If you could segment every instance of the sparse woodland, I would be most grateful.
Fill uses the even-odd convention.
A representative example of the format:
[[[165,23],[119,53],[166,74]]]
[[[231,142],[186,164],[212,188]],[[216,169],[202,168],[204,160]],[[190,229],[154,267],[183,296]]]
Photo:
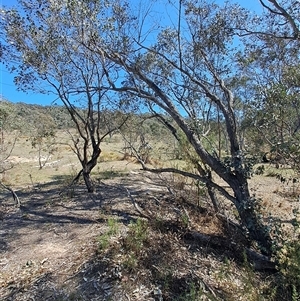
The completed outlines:
[[[300,3],[296,1],[258,0],[261,10],[251,11],[231,1],[219,5],[210,1],[115,2],[99,1],[67,1],[59,2],[37,0],[19,1],[17,8],[4,7],[1,12],[0,60],[15,76],[15,82],[20,90],[54,94],[58,103],[47,107],[37,105],[13,104],[3,98],[0,103],[1,149],[0,167],[1,179],[1,251],[3,271],[0,275],[2,300],[27,300],[31,298],[53,300],[300,300],[299,189],[299,135],[300,131],[299,72]],[[41,244],[37,259],[31,259],[29,249],[19,250],[14,241],[34,246]],[[168,14],[168,23],[157,5],[163,6]],[[61,257],[55,257],[54,246],[61,247]],[[70,255],[66,242],[76,251]],[[49,247],[49,258],[42,252]],[[27,244],[24,235],[28,232]],[[36,224],[42,225],[34,230]]]

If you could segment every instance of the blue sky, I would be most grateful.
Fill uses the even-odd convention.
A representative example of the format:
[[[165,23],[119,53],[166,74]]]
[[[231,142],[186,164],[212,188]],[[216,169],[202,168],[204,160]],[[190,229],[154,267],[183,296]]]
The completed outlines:
[[[26,93],[19,91],[17,91],[17,87],[15,86],[13,81],[14,75],[9,73],[7,69],[1,63],[0,68],[0,96],[3,98],[12,102],[22,102],[30,104],[34,104],[49,105],[55,100],[55,95],[36,94],[30,91]],[[18,2],[15,0],[0,0],[1,6],[11,7]]]
[[[17,90],[16,86],[15,86],[13,81],[14,75],[9,73],[7,69],[1,64],[0,67],[0,96],[3,98],[8,100],[12,102],[23,102],[31,104],[35,104],[48,105],[52,104],[55,100],[55,95],[48,95],[38,94],[31,92],[25,93]],[[238,2],[244,7],[248,8],[252,10],[261,10],[261,6],[258,0],[235,0],[234,2]],[[16,4],[18,2],[15,0],[0,0],[1,6],[5,6],[10,7]],[[226,1],[219,0],[214,2],[222,3]]]

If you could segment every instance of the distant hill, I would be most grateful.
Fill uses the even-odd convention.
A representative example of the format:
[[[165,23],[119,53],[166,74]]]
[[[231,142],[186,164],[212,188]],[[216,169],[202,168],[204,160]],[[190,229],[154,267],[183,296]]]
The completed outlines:
[[[34,104],[28,104],[20,102],[18,103],[13,103],[5,99],[0,98],[0,126],[5,126],[6,130],[20,129],[25,132],[31,126],[39,124],[39,126],[43,125],[48,126],[59,129],[63,129],[73,127],[73,123],[72,122],[69,114],[66,109],[62,106],[52,105],[54,106],[45,106]]]
[[[35,104],[18,103],[14,103],[0,97],[0,130],[3,129],[6,131],[18,130],[27,135],[36,131],[68,129],[74,128],[74,124],[67,109],[63,106],[53,105],[44,106]],[[126,123],[122,128],[122,132],[127,136],[130,141],[138,141],[141,143],[145,143],[149,141],[155,142],[163,141],[170,144],[170,146],[174,147],[174,138],[167,127],[174,127],[172,120],[166,117],[169,126],[164,125],[155,118],[152,118],[150,114],[143,113],[139,114],[132,113],[127,115],[129,117]],[[106,110],[101,113],[102,134],[108,132],[110,128],[118,124],[118,119],[120,122],[124,117],[120,111],[110,111]]]

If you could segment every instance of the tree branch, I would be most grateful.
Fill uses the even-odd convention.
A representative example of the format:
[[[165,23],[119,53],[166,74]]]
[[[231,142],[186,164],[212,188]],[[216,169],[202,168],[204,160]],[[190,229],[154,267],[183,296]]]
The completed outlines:
[[[222,187],[208,179],[207,177],[201,176],[188,172],[176,169],[177,168],[165,168],[155,169],[147,167],[143,162],[140,162],[142,165],[143,170],[155,173],[174,173],[179,174],[185,177],[188,177],[193,179],[198,180],[206,184],[208,183],[211,187],[215,188],[218,191],[225,197],[233,203],[236,204],[236,198],[231,195]]]
[[[300,35],[299,29],[293,17],[281,6],[279,4],[277,0],[268,0],[268,2],[272,3],[274,6],[278,11],[276,11],[267,6],[263,1],[264,0],[260,0],[260,2],[263,6],[264,7],[268,9],[271,13],[283,16],[289,23],[291,25],[294,35],[294,39],[298,39],[300,38],[299,33]]]

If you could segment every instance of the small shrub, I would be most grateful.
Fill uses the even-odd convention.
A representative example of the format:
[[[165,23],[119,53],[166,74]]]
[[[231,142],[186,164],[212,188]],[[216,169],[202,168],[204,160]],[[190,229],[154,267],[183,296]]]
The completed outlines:
[[[119,229],[119,224],[117,220],[113,218],[109,218],[107,222],[109,229],[107,233],[107,234],[111,236],[112,235],[116,235],[118,233]]]
[[[295,209],[293,212],[294,214],[294,218],[292,221],[292,227],[293,225],[292,233],[286,234],[282,226],[283,225],[277,225],[274,229],[274,254],[275,260],[277,264],[277,268],[279,271],[280,283],[278,286],[279,290],[285,291],[287,295],[286,299],[293,301],[300,301],[300,243],[299,239],[300,237],[299,232],[300,228],[299,217],[300,217],[299,210]],[[293,239],[288,239],[288,237],[293,237]]]
[[[280,271],[284,278],[286,285],[292,287],[294,292],[300,293],[300,242],[297,240],[293,240],[295,241],[285,242],[284,244],[279,250],[276,255],[277,255],[278,267]]]
[[[134,270],[137,266],[138,260],[135,255],[134,253],[130,252],[126,257],[124,261],[123,260],[123,264],[124,268],[130,271]]]
[[[98,242],[99,244],[98,246],[100,250],[104,250],[108,248],[109,244],[110,237],[106,234],[102,234],[104,235],[100,235],[98,238]]]
[[[117,220],[113,218],[109,218],[107,221],[108,228],[107,232],[106,232],[98,237],[99,249],[104,250],[108,248],[110,241],[111,236],[116,235],[119,231],[119,225]]]
[[[144,242],[147,240],[148,236],[148,225],[147,221],[139,219],[134,223],[132,221],[129,226],[129,230],[127,235],[124,239],[124,247],[128,250],[130,250],[136,253],[138,253],[143,247]]]
[[[190,222],[189,215],[188,217],[187,213],[185,213],[181,215],[181,221],[183,228],[188,228]]]

